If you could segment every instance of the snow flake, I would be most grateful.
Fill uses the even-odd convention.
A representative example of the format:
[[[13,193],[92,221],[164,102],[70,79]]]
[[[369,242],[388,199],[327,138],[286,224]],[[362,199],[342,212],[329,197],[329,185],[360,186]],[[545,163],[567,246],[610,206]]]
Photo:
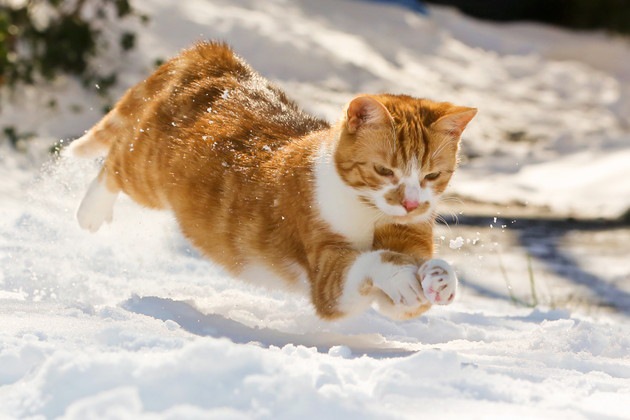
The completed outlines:
[[[454,240],[450,240],[449,243],[449,247],[452,249],[459,249],[463,246],[464,242],[464,239],[460,236],[459,236]]]

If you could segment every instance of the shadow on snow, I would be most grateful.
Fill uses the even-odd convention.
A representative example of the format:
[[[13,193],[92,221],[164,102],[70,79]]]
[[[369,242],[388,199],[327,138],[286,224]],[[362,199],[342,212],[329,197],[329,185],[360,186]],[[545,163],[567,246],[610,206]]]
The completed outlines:
[[[367,355],[374,358],[407,356],[419,350],[409,343],[397,343],[393,341],[385,340],[378,334],[347,335],[330,332],[310,332],[306,334],[289,333],[267,328],[251,327],[218,314],[206,314],[201,312],[190,303],[152,296],[144,297],[135,296],[121,304],[123,308],[129,311],[165,321],[170,320],[177,322],[181,328],[193,334],[201,336],[210,336],[216,338],[226,338],[236,343],[243,344],[256,344],[266,348],[273,346],[281,348],[289,344],[315,347],[320,352],[325,353],[335,346],[345,346],[349,348],[353,356]]]
[[[516,234],[518,242],[527,252],[532,257],[543,263],[548,270],[576,284],[587,287],[602,301],[597,304],[609,306],[625,315],[630,315],[630,294],[593,273],[582,268],[576,258],[563,251],[560,245],[562,238],[571,231],[582,231],[599,232],[609,230],[628,229],[630,225],[627,221],[555,219],[551,218],[526,218],[520,217],[512,224],[508,219],[492,216],[464,216],[460,215],[455,219],[448,216],[444,216],[449,225],[455,226],[460,225],[474,227],[486,227],[493,223],[497,225],[509,225],[511,230]],[[481,294],[492,298],[509,299],[505,295],[495,292],[475,283],[468,279],[463,279],[462,283]]]

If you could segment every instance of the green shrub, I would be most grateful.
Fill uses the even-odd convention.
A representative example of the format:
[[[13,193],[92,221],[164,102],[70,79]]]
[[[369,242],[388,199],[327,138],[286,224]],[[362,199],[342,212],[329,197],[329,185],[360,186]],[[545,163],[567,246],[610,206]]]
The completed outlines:
[[[0,7],[0,86],[13,87],[20,83],[33,84],[37,79],[51,80],[61,73],[79,76],[86,86],[99,85],[99,92],[105,93],[107,88],[115,82],[115,74],[102,74],[90,68],[89,61],[108,46],[100,29],[113,19],[123,19],[134,15],[146,22],[146,17],[137,14],[128,0],[78,0],[74,2],[59,0],[27,0],[22,5]],[[127,51],[135,46],[135,34],[126,32],[121,36],[120,43],[122,50]],[[86,18],[86,9],[90,10],[90,19]],[[42,24],[41,13],[46,15]]]
[[[7,99],[4,95],[16,92],[15,88],[20,85],[51,81],[61,74],[77,77],[86,89],[95,91],[106,98],[109,90],[117,81],[116,72],[106,72],[96,66],[90,66],[91,60],[111,47],[111,37],[106,35],[101,28],[111,27],[114,20],[133,18],[146,22],[148,18],[137,13],[132,7],[129,0],[25,0],[11,4],[5,0],[0,0],[0,110]],[[0,142],[7,141],[15,148],[26,141],[35,137],[35,133],[9,125],[0,128]],[[136,36],[133,32],[123,32],[118,40],[120,51],[127,52],[135,47]],[[51,107],[56,106],[56,99],[49,102]]]

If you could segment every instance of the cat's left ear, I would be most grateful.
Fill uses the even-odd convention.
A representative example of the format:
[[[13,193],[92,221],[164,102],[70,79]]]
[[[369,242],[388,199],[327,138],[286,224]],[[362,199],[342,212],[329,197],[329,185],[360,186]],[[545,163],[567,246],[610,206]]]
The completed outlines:
[[[392,119],[391,115],[384,105],[372,96],[366,95],[362,95],[353,99],[348,105],[346,111],[346,122],[348,132],[352,134],[356,132],[362,127],[366,125],[384,123],[389,123]]]
[[[449,113],[441,117],[431,125],[433,129],[447,134],[457,139],[458,139],[468,124],[477,113],[477,109],[475,108],[457,106],[451,109]]]

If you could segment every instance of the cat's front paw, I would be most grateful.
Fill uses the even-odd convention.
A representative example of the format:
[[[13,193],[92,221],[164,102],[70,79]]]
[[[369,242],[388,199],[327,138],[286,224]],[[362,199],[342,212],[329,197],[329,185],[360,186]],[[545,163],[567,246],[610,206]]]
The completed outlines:
[[[391,300],[394,305],[399,305],[415,307],[422,303],[426,302],[419,279],[416,273],[417,269],[416,266],[410,265],[396,267],[395,271],[384,281],[378,282],[375,285]]]
[[[429,301],[433,304],[442,305],[447,305],[453,302],[457,289],[458,281],[453,268],[445,261],[440,259],[432,259],[425,262],[418,271],[424,294]]]

